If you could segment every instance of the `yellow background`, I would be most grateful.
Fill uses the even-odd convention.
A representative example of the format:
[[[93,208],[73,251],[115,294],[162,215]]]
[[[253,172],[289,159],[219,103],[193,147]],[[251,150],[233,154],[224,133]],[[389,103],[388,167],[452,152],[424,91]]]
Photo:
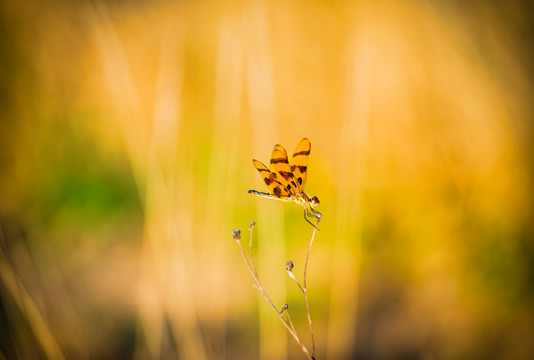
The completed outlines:
[[[254,249],[260,277],[277,307],[287,303],[303,341],[309,346],[303,297],[285,272],[285,261],[292,260],[299,280],[313,228],[304,221],[300,207],[248,195],[248,189],[266,190],[251,158],[267,162],[273,146],[279,142],[291,153],[302,137],[312,141],[306,193],[320,197],[323,218],[313,246],[308,271],[308,288],[319,359],[525,359],[534,357],[534,256],[532,139],[533,16],[528,1],[506,3],[425,1],[56,1],[4,1],[0,7],[0,248],[1,354],[7,358],[93,358],[268,359],[305,358],[255,288],[230,232],[239,227],[248,244],[248,223],[255,220]]]

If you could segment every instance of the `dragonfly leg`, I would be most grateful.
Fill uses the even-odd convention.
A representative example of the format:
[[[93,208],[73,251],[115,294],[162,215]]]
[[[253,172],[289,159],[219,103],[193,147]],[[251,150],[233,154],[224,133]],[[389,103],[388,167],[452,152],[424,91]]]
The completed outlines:
[[[310,209],[310,216],[313,216],[317,218],[317,219],[321,219],[322,218],[322,214],[320,212],[313,209]]]
[[[309,210],[307,207],[304,212],[304,217],[307,222],[311,225],[318,230],[321,230],[317,228],[315,224],[314,224],[308,220],[308,215],[309,217],[314,216],[308,212]]]
[[[322,214],[318,211],[313,209],[314,208],[309,207],[305,210],[307,210],[307,215],[311,217],[313,216],[314,217],[320,220],[322,218]]]

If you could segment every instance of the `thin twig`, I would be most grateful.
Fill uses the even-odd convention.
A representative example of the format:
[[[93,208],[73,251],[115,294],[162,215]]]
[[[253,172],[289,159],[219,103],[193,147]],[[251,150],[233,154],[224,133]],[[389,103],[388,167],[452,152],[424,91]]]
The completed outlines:
[[[305,300],[307,313],[308,323],[309,326],[312,345],[312,358],[315,358],[315,345],[313,329],[312,324],[311,315],[308,298],[306,289],[301,286],[301,285],[291,270],[292,268],[292,262],[290,267],[287,268],[287,271],[290,277],[294,280],[298,287],[302,292]]]
[[[290,316],[289,311],[287,308],[286,311],[288,317],[288,321],[290,325],[294,332],[295,331],[296,333],[296,330]]]
[[[253,270],[257,277],[257,272],[255,266],[254,259],[253,261],[252,243],[253,227],[255,226],[255,222],[254,221],[249,224],[250,237],[249,238],[249,246],[250,260],[252,267]]]
[[[308,321],[309,326],[312,345],[312,358],[315,358],[315,343],[311,315],[307,293],[307,269],[309,257],[316,232],[317,228],[320,218],[317,219],[308,250],[306,257],[304,269],[304,276],[303,280],[304,288],[303,288],[297,283],[302,291],[304,296],[306,305]],[[296,282],[296,277],[295,280]]]
[[[310,331],[310,335],[312,344],[312,358],[316,359],[315,358],[315,344],[313,328],[312,323],[311,315],[308,297],[306,289],[303,293],[304,295],[306,306],[308,322]]]
[[[264,289],[255,270],[253,260],[251,246],[251,239],[249,245],[251,257],[250,262],[247,258],[244,250],[240,240],[240,233],[238,230],[234,230],[234,237],[240,249],[241,253],[246,265],[254,280],[256,284],[254,286],[264,297],[270,306],[284,325],[289,332],[294,338],[301,347],[302,351],[303,351],[309,360],[314,360],[314,357],[310,354],[308,350],[299,337],[294,327],[287,322],[282,315],[282,312],[279,312],[274,304]],[[253,225],[251,222],[250,231],[252,240],[252,231]]]
[[[303,294],[305,301],[307,313],[308,322],[312,346],[312,358],[315,359],[315,344],[313,328],[310,309],[308,296],[307,295],[306,281],[307,275],[307,266],[312,245],[316,232],[319,219],[317,219],[314,232],[313,232],[309,247],[306,258],[304,270],[304,287],[301,285],[293,273],[294,266],[292,261],[288,261],[286,264],[286,269],[289,275],[295,282]]]
[[[318,218],[316,222],[314,231],[313,232],[306,258],[305,262],[304,271],[304,277],[303,281],[304,285],[304,289],[306,289],[307,271],[307,269],[309,257],[313,242],[316,233],[318,222],[319,224],[320,219]]]
[[[296,333],[296,330],[292,321],[291,318],[290,314],[288,309],[286,307],[286,310],[285,310],[287,314],[289,323],[294,332]],[[304,346],[302,342],[299,337],[299,344],[302,346]],[[312,359],[314,358],[312,354]]]

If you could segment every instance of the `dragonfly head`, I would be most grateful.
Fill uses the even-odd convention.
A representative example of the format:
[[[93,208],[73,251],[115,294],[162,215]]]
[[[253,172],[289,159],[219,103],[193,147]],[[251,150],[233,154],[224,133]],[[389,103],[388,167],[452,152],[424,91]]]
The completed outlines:
[[[315,196],[313,196],[310,200],[310,205],[312,209],[315,209],[320,203],[319,199]]]

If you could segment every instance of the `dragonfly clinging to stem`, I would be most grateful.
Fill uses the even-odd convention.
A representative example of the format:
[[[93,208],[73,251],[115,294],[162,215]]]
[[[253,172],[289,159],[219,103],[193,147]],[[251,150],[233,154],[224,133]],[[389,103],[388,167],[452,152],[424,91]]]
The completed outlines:
[[[319,204],[319,199],[315,196],[311,197],[304,192],[307,176],[307,166],[309,157],[311,150],[311,143],[308,138],[303,138],[297,146],[294,152],[290,162],[289,162],[287,153],[283,146],[277,144],[274,148],[271,156],[269,168],[259,161],[254,159],[253,164],[259,172],[268,188],[269,193],[261,192],[254,190],[249,190],[248,193],[281,201],[294,202],[304,207],[304,217],[306,221],[315,227],[315,226],[308,218],[316,218],[318,222],[322,218],[322,214],[315,209]]]

